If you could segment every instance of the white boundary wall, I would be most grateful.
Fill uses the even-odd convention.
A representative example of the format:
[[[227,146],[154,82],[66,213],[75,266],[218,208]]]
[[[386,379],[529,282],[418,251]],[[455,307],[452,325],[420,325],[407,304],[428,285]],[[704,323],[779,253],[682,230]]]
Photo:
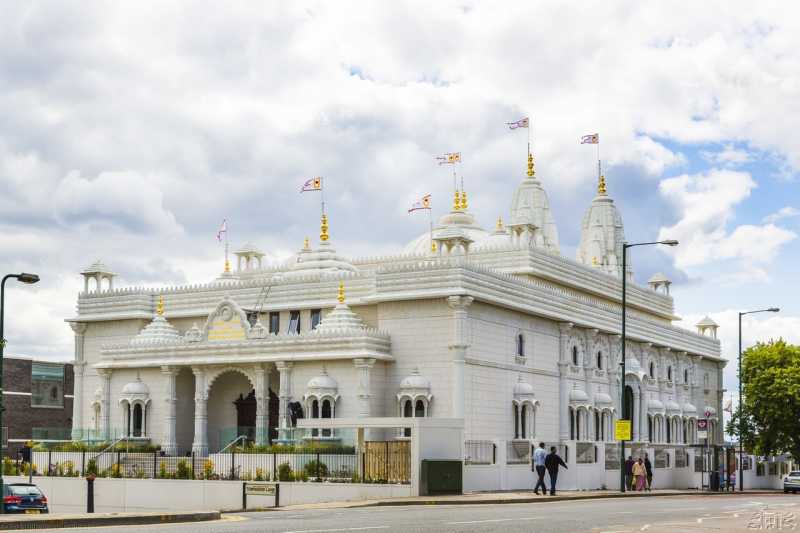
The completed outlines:
[[[95,482],[95,512],[222,511],[242,510],[243,481],[119,479],[97,478]],[[312,503],[405,497],[413,495],[411,485],[328,483],[288,483],[280,482],[280,506]],[[33,480],[47,496],[52,513],[73,513],[86,511],[87,481],[83,478],[37,477]],[[17,476],[5,476],[5,484],[27,482],[27,477]],[[247,504],[252,508],[252,501]]]

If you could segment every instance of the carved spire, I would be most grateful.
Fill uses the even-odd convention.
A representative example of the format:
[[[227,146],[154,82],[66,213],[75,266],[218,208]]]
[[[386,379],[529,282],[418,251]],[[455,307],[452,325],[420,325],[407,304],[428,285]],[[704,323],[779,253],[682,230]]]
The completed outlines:
[[[328,219],[326,214],[322,214],[321,218],[320,235],[320,242],[327,242],[329,239],[328,229],[329,229]]]

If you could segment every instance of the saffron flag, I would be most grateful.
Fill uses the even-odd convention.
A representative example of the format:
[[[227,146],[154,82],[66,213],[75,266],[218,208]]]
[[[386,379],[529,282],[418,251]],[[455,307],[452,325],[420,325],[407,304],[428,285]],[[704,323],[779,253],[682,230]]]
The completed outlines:
[[[223,238],[223,234],[227,235],[227,224],[226,219],[224,219],[217,234],[217,240],[221,242]]]
[[[581,144],[599,144],[599,135],[600,134],[596,133],[595,134],[591,134],[581,137]]]
[[[322,189],[322,177],[318,177],[307,180],[302,187],[300,192],[318,191]]]
[[[525,117],[515,122],[507,122],[506,125],[512,130],[519,128],[529,128],[529,117]]]
[[[417,210],[431,209],[431,203],[430,201],[431,195],[427,194],[417,201],[413,203],[411,208],[407,211],[410,213]]]
[[[443,156],[439,156],[436,158],[440,165],[445,164],[453,164],[461,162],[461,155],[459,151],[454,153],[447,153]]]

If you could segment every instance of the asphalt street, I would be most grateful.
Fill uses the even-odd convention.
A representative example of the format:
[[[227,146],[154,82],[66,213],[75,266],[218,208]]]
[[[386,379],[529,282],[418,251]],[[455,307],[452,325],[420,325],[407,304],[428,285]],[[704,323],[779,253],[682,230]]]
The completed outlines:
[[[293,511],[289,510],[252,513],[237,513],[226,515],[223,520],[213,522],[156,526],[119,526],[105,529],[148,532],[159,531],[169,532],[214,533],[280,532],[285,533],[385,532],[445,531],[450,532],[528,532],[537,531],[558,532],[623,533],[639,531],[657,532],[706,531],[750,531],[764,529],[800,531],[800,495],[785,495],[778,493],[756,495],[692,496],[610,499],[519,504],[382,507]],[[95,532],[101,528],[80,529]]]

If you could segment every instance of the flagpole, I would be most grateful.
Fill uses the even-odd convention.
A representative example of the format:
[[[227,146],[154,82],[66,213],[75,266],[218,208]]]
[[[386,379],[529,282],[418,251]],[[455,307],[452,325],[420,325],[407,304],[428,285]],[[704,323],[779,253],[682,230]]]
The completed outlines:
[[[322,180],[322,178],[320,178],[320,182],[321,202],[321,214],[325,216],[325,209],[324,190],[324,184]]]
[[[432,208],[428,207],[429,221],[429,231],[431,247],[431,251],[433,251],[434,244],[433,237],[433,231],[432,212]]]
[[[600,147],[599,134],[598,136],[598,142],[596,143],[597,149],[598,169],[598,180],[602,173],[601,166]]]
[[[227,225],[226,223],[225,234],[225,273],[230,272],[229,254],[229,250],[228,233]]]

